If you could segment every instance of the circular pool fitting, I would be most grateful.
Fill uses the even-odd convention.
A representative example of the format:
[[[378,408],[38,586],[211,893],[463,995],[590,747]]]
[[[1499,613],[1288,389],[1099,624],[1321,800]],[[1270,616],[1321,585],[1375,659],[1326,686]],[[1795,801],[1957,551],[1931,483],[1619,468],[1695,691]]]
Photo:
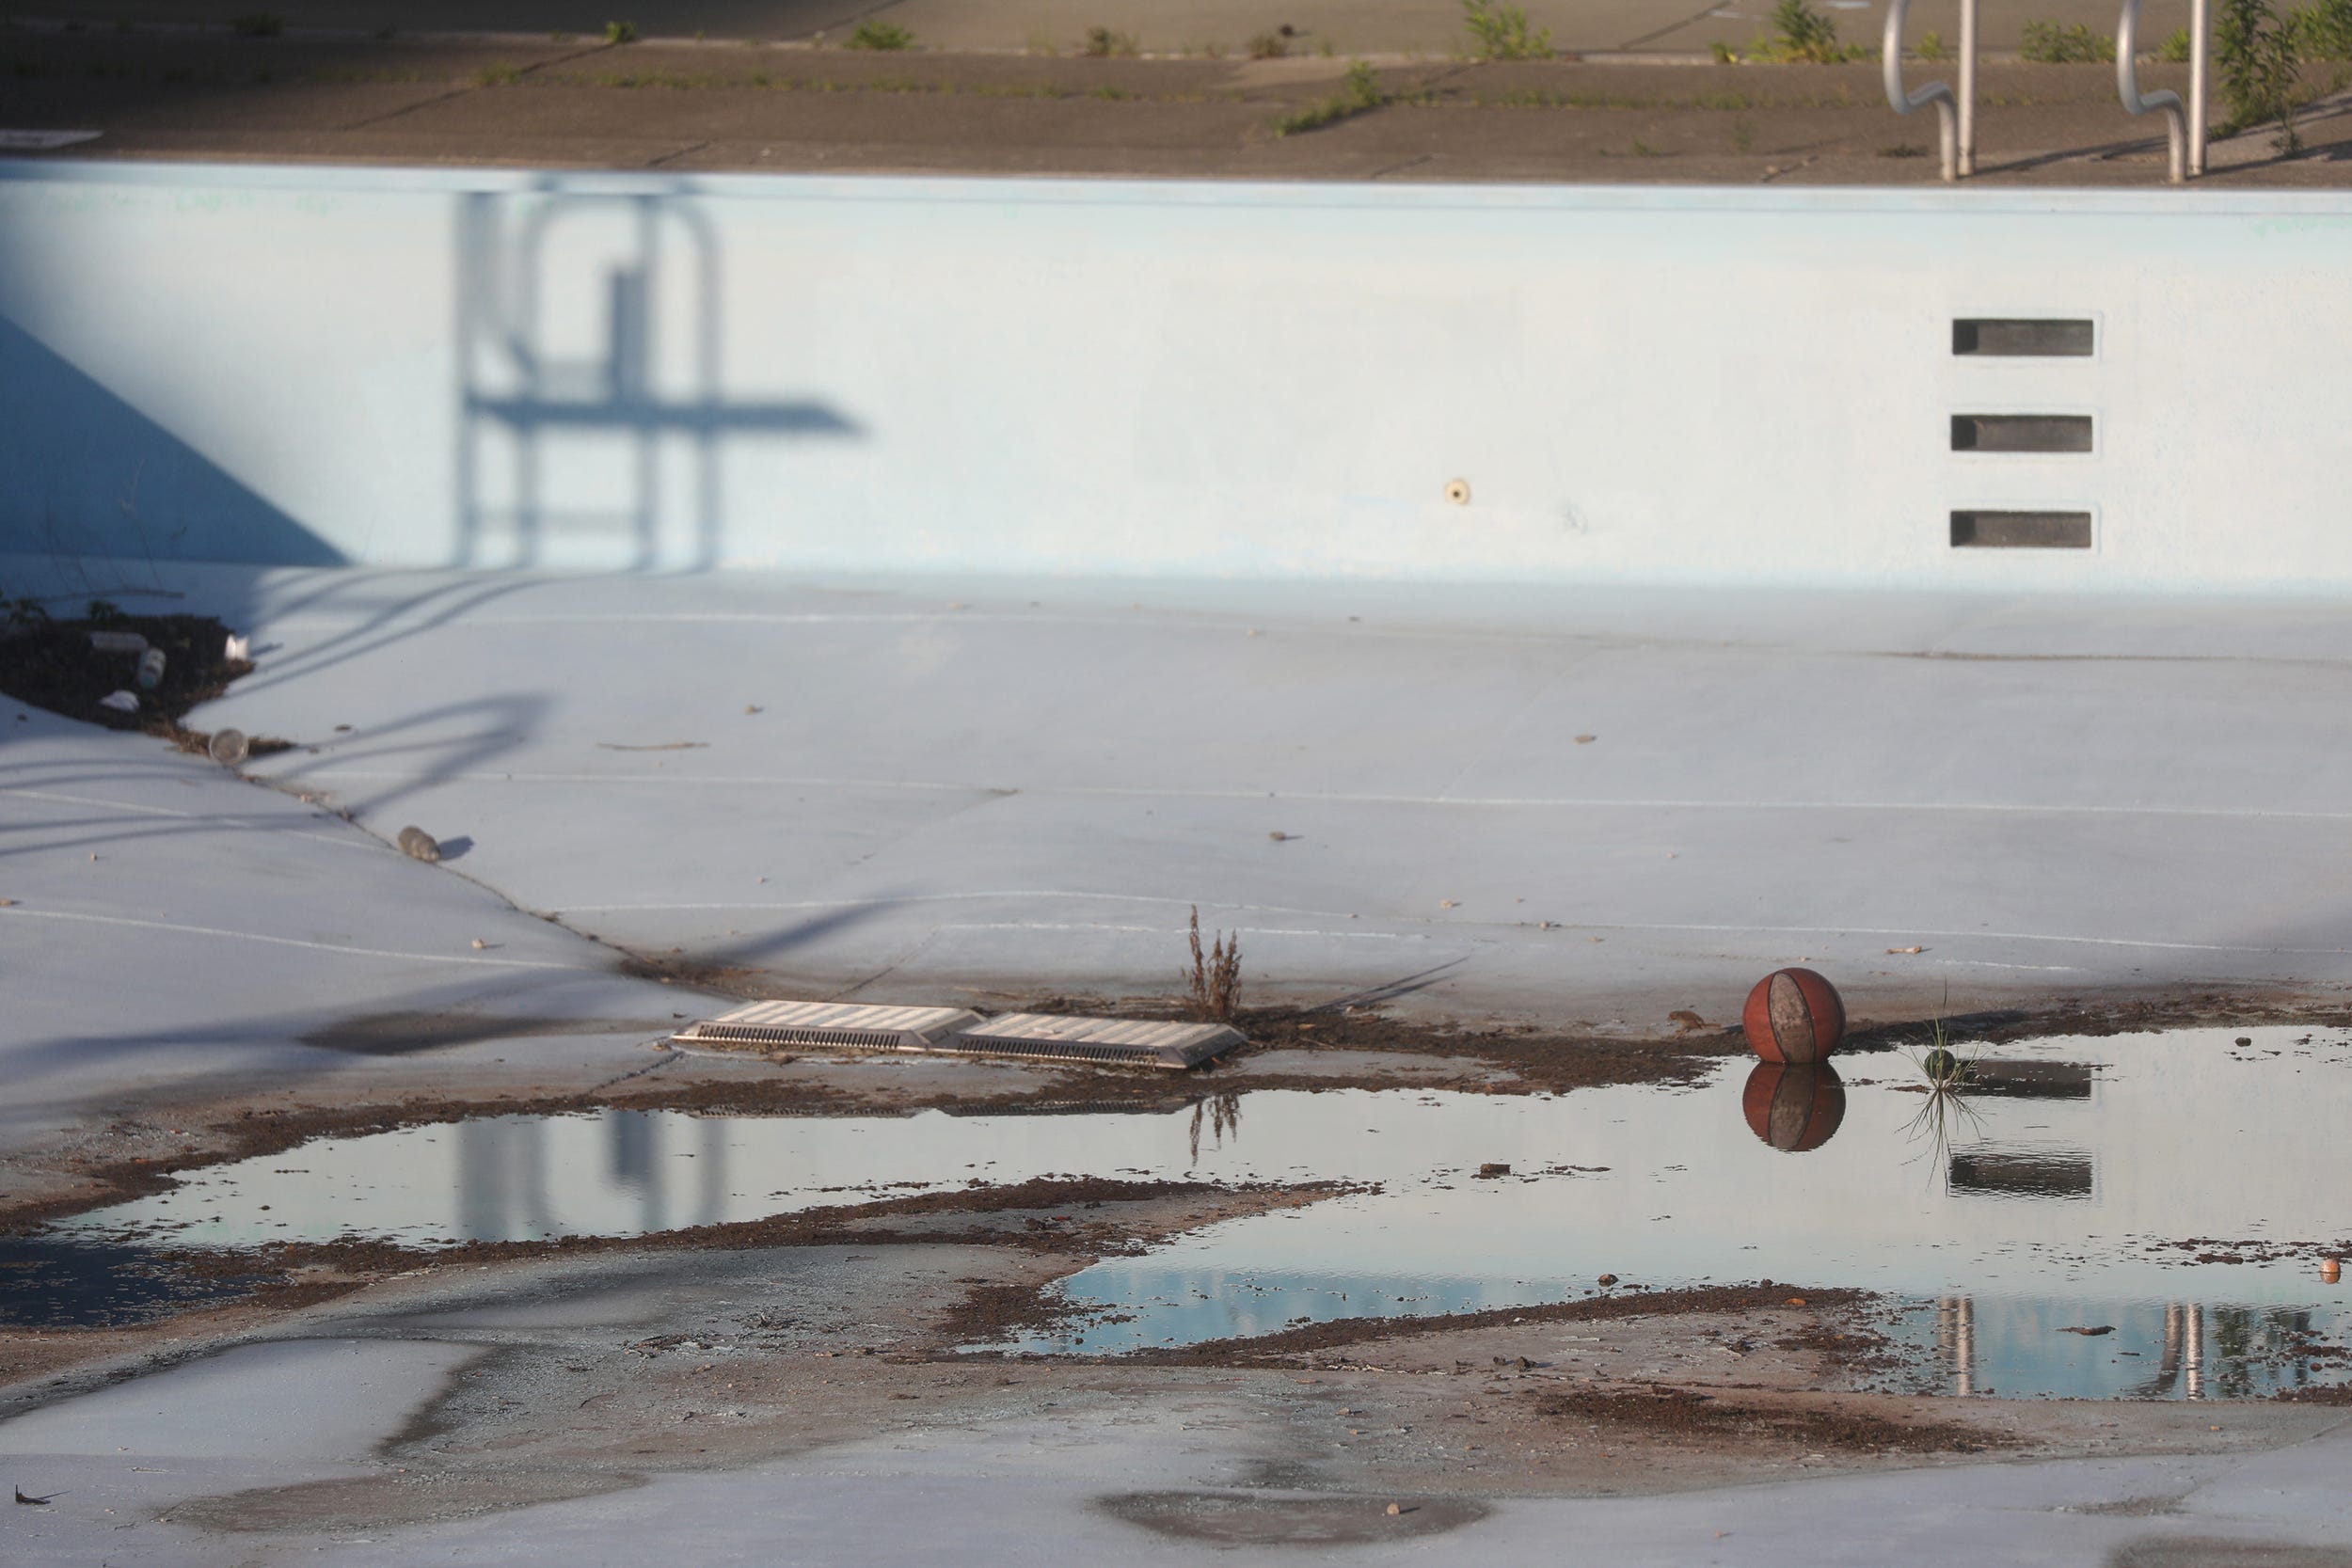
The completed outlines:
[[[1470,489],[1468,480],[1457,478],[1449,481],[1445,487],[1445,497],[1450,503],[1459,506],[1467,506],[1470,498]]]

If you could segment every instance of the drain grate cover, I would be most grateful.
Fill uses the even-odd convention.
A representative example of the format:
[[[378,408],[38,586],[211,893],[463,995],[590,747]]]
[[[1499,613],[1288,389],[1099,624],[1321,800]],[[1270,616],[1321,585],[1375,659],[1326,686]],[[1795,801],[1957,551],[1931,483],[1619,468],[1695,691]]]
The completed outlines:
[[[933,1050],[941,1040],[979,1022],[979,1015],[967,1009],[781,1001],[750,1004],[711,1020],[695,1022],[670,1037],[677,1043],[802,1047],[888,1052]]]
[[[1152,1067],[1179,1069],[1194,1067],[1245,1041],[1242,1034],[1227,1025],[1112,1019],[1084,1016],[1015,1014],[996,1017],[930,1049],[952,1053]]]

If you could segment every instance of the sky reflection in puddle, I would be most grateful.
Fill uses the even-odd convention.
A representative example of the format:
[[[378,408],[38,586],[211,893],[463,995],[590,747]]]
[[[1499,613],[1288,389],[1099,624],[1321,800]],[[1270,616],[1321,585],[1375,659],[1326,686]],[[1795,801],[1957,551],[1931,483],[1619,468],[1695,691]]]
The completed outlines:
[[[175,1191],[76,1218],[50,1232],[167,1246],[231,1246],[353,1233],[421,1243],[642,1233],[966,1184],[1064,1175],[1379,1182],[1381,1190],[1225,1223],[1074,1275],[1068,1294],[1104,1312],[1023,1348],[1103,1353],[1269,1332],[1301,1322],[1527,1305],[1590,1294],[1604,1272],[1643,1287],[1772,1279],[1879,1290],[1911,1304],[1891,1330],[1924,1354],[1910,1386],[2013,1394],[2242,1396],[2344,1377],[2331,1347],[2341,1296],[2308,1254],[2263,1259],[2270,1243],[2337,1242],[2352,1155],[2335,1110],[2352,1058],[2342,1032],[2267,1028],[2040,1041],[1988,1052],[1941,1145],[1920,1126],[1920,1073],[1899,1052],[1843,1057],[1843,1085],[1766,1083],[1740,1060],[1694,1091],[1628,1086],[1538,1098],[1398,1091],[1262,1092],[1215,1099],[1180,1112],[835,1119],[699,1117],[664,1112],[499,1118],[338,1140],[193,1174]]]

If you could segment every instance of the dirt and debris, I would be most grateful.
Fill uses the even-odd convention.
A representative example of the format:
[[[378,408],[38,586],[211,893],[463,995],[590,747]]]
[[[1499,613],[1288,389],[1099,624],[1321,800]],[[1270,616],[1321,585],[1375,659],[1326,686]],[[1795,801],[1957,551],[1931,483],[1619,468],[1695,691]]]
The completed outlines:
[[[1687,1388],[1655,1386],[1633,1389],[1580,1388],[1525,1394],[1533,1409],[1545,1419],[1621,1437],[1633,1433],[1677,1443],[1724,1440],[1756,1440],[1806,1451],[1831,1449],[1875,1454],[1941,1452],[1972,1453],[2014,1446],[2016,1439],[1968,1422],[1933,1419],[1893,1419],[1835,1401],[1804,1404],[1753,1396],[1739,1398]]]
[[[1122,1359],[1164,1365],[1251,1365],[1296,1363],[1314,1354],[1366,1344],[1493,1327],[1619,1321],[1644,1317],[1749,1312],[1788,1307],[1788,1289],[1767,1282],[1758,1285],[1706,1287],[1590,1297],[1574,1301],[1406,1318],[1376,1317],[1332,1320],[1246,1338],[1202,1341],[1178,1348],[1138,1352]],[[1851,1307],[1873,1299],[1868,1291],[1825,1289],[1796,1299],[1825,1309]]]
[[[1098,1498],[1094,1506],[1111,1516],[1174,1540],[1204,1543],[1227,1549],[1247,1546],[1328,1546],[1364,1544],[1440,1534],[1486,1516],[1490,1507],[1474,1499],[1447,1497],[1420,1497],[1396,1501],[1368,1497],[1275,1497],[1244,1492],[1164,1491],[1130,1493]]]
[[[195,706],[223,695],[232,682],[253,671],[252,662],[226,657],[230,628],[215,617],[187,614],[131,615],[95,599],[96,615],[61,619],[16,619],[0,635],[0,693],[59,715],[112,729],[143,732],[170,741],[181,751],[204,753],[211,734],[183,728],[179,721]],[[152,689],[138,689],[138,653],[93,648],[92,634],[133,634],[165,656],[161,680]],[[291,749],[288,740],[249,736],[247,755],[263,755]],[[139,698],[135,710],[127,712],[102,705],[118,689],[134,689]]]

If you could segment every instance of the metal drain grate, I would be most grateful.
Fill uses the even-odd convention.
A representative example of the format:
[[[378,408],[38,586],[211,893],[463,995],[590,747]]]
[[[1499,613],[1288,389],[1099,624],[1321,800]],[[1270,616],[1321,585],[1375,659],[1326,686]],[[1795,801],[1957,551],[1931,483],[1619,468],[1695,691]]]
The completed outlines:
[[[979,1022],[979,1015],[967,1009],[779,1001],[751,1004],[707,1021],[698,1021],[670,1037],[675,1042],[891,1052],[932,1050],[940,1040]]]
[[[932,1048],[956,1053],[1075,1061],[1182,1069],[1196,1066],[1245,1042],[1242,1034],[1221,1024],[1124,1020],[1083,1016],[1014,1014],[994,1018]]]

